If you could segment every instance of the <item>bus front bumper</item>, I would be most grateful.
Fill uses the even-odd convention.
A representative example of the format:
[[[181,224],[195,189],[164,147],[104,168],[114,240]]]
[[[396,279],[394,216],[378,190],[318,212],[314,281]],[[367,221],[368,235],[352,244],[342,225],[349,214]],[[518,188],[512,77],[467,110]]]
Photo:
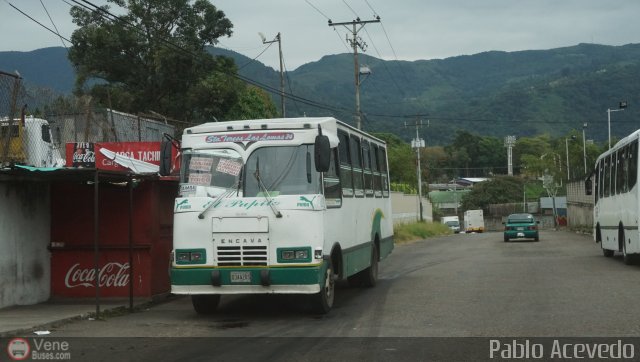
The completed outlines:
[[[183,267],[172,267],[171,272],[171,293],[176,294],[313,294],[320,292],[320,284],[324,274],[323,265],[315,265],[306,267],[278,267],[226,268],[204,267],[191,268]]]

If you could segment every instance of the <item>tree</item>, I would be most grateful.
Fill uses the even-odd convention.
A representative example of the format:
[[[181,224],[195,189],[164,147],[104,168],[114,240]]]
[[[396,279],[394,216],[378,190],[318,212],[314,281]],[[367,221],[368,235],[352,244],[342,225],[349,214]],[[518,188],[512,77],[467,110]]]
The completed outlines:
[[[475,184],[471,192],[464,195],[461,204],[461,208],[465,210],[474,209],[486,209],[491,204],[497,204],[515,202],[522,202],[523,182],[520,178],[509,176],[499,176],[487,181]]]
[[[110,8],[108,4],[93,12],[78,5],[71,8],[72,21],[80,27],[73,33],[69,57],[77,72],[76,91],[83,92],[85,87],[102,104],[133,113],[152,110],[173,118],[189,122],[207,121],[214,117],[224,118],[245,91],[246,85],[233,77],[237,68],[231,59],[211,56],[206,47],[217,44],[219,37],[232,35],[232,23],[224,14],[207,0],[106,0],[126,10],[126,14],[117,17],[109,15]]]
[[[264,91],[254,86],[248,86],[240,95],[238,100],[231,109],[228,114],[228,118],[236,120],[253,119],[266,118],[275,118],[278,114],[276,107],[271,101],[268,94]]]
[[[373,135],[383,140],[387,143],[387,151],[389,167],[390,181],[396,183],[405,183],[417,186],[416,163],[415,151],[411,147],[411,146],[395,135],[390,133],[374,133]]]

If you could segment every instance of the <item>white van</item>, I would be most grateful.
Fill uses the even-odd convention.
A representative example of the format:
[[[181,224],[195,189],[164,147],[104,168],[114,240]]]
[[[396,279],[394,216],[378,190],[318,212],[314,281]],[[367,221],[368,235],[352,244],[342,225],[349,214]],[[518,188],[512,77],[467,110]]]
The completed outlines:
[[[460,226],[459,217],[457,216],[445,216],[441,217],[441,223],[446,225],[455,233],[459,233],[460,231]]]
[[[7,117],[0,119],[0,163],[13,163],[39,167],[60,167],[64,166],[64,160],[61,155],[59,148],[54,145],[52,141],[52,135],[48,121],[38,118],[31,117],[25,118],[23,125],[20,119],[16,119],[11,123]]]

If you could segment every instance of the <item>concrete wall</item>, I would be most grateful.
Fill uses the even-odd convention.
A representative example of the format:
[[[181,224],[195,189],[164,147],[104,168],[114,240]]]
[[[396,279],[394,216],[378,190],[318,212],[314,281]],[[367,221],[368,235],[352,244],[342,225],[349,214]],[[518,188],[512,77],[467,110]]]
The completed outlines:
[[[15,305],[25,305],[34,304],[48,300],[50,295],[50,253],[47,248],[50,242],[50,206],[49,187],[47,183],[25,182],[0,182],[0,308]]]
[[[567,184],[567,218],[568,226],[572,228],[582,228],[591,229],[593,226],[593,221],[594,195],[586,195],[584,185],[584,181],[578,181]]]
[[[418,219],[418,209],[417,194],[404,194],[401,192],[390,192],[391,198],[394,225],[395,224],[416,222]],[[423,219],[428,222],[433,221],[432,212],[432,206],[429,200],[423,197],[422,201],[423,209]]]

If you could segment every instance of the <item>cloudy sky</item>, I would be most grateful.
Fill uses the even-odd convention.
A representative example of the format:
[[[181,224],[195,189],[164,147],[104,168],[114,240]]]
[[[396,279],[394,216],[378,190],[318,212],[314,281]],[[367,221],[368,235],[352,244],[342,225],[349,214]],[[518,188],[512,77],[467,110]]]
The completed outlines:
[[[548,49],[586,43],[617,45],[640,42],[640,0],[361,0],[210,0],[235,24],[232,38],[222,38],[219,45],[253,58],[266,49],[257,33],[261,32],[271,39],[281,31],[284,58],[288,70],[293,70],[303,64],[316,61],[325,55],[348,52],[345,27],[329,27],[326,21],[347,22],[359,17],[363,20],[372,20],[375,14],[381,17],[381,24],[367,24],[358,34],[368,46],[366,53],[377,58],[407,60],[430,59],[472,54],[491,50],[512,51],[534,49]],[[49,28],[56,27],[64,37],[70,38],[75,27],[69,16],[70,0],[0,0],[0,50],[27,51],[50,46],[63,46],[60,39],[10,6],[10,3]],[[277,47],[273,46],[257,59],[274,68],[278,67]],[[103,5],[106,0],[90,0],[92,4]]]

